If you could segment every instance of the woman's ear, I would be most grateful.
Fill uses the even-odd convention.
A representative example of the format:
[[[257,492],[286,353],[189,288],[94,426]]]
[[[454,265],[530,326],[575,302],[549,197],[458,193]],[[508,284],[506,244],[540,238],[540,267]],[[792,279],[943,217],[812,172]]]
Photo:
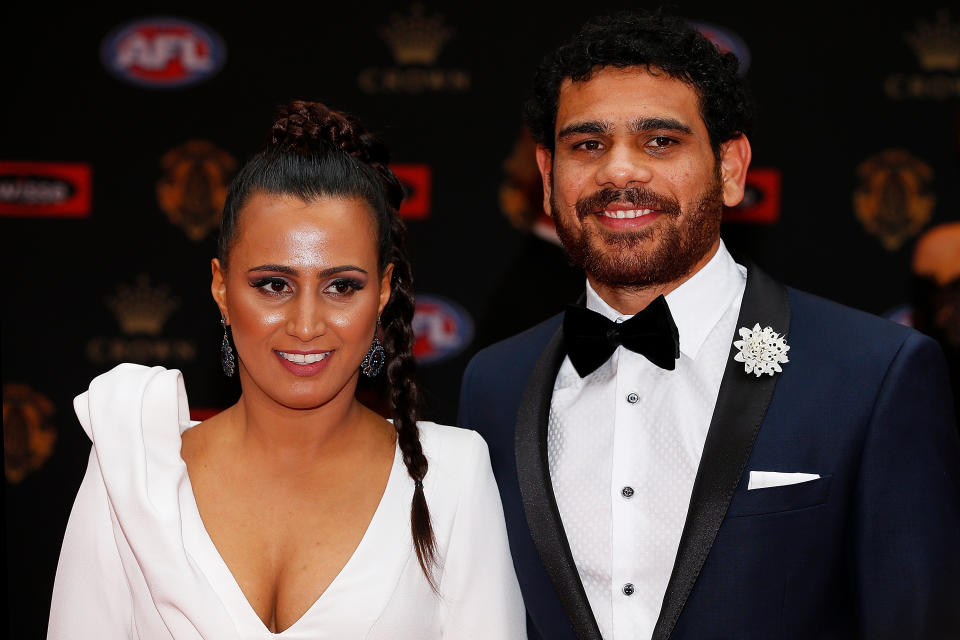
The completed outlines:
[[[226,277],[225,270],[218,259],[214,257],[211,261],[212,280],[211,285],[211,293],[227,325],[231,324],[226,302]]]
[[[378,308],[378,317],[382,314],[383,310],[388,302],[392,292],[392,276],[394,269],[394,264],[390,263],[386,267],[382,276],[381,276],[379,301]]]

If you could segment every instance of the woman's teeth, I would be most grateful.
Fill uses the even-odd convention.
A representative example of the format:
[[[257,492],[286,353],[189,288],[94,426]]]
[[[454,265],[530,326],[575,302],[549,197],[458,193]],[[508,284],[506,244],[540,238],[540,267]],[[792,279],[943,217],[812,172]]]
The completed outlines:
[[[645,209],[636,209],[634,210],[618,210],[614,211],[610,210],[605,210],[601,212],[605,217],[621,219],[631,219],[643,216],[649,214],[653,210]]]
[[[286,353],[281,351],[276,352],[286,360],[298,364],[313,364],[323,359],[328,356],[330,352],[307,354]]]

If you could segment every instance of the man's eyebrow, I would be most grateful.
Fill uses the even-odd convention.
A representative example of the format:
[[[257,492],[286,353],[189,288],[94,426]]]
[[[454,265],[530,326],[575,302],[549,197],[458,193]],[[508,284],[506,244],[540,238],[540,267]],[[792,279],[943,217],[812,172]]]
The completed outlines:
[[[588,121],[586,122],[580,122],[569,125],[560,130],[557,135],[557,139],[561,140],[577,134],[607,134],[611,132],[613,128],[612,123],[605,121]]]
[[[290,266],[277,264],[264,264],[252,268],[247,272],[265,271],[282,273],[293,276],[299,276],[299,272]],[[338,273],[348,271],[357,271],[367,275],[366,269],[353,265],[341,265],[339,266],[330,267],[319,272],[318,277],[326,277]]]
[[[647,132],[657,130],[667,130],[687,134],[693,133],[691,127],[678,120],[671,118],[653,117],[651,118],[639,118],[630,122],[629,129],[631,133]]]

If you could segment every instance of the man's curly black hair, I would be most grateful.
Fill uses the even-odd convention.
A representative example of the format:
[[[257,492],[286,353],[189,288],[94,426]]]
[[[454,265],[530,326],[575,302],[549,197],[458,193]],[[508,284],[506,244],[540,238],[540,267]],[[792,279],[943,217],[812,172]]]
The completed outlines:
[[[701,116],[705,123],[714,152],[718,154],[722,143],[749,132],[752,121],[752,104],[745,84],[737,73],[739,62],[732,53],[721,54],[711,42],[681,18],[657,13],[638,11],[623,11],[608,15],[596,17],[587,22],[573,40],[547,55],[542,61],[534,77],[533,94],[524,106],[524,116],[536,141],[553,151],[560,86],[567,77],[576,82],[587,81],[597,69],[607,66],[621,68],[637,66],[660,71],[691,85],[699,97]]]

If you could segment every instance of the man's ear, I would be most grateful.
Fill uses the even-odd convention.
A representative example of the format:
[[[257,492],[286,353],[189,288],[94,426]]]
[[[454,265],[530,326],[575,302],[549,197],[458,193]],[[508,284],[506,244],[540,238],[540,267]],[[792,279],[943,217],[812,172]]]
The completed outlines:
[[[536,159],[542,179],[544,195],[544,200],[543,207],[547,215],[552,217],[553,213],[551,209],[552,179],[552,153],[546,146],[538,144],[536,148]]]
[[[744,195],[746,176],[752,157],[752,152],[750,144],[746,136],[742,134],[721,144],[720,170],[722,185],[723,202],[728,207],[737,206],[742,200]]]
[[[215,257],[211,262],[212,279],[211,286],[211,293],[227,325],[231,324],[226,302],[226,293],[225,272],[219,260]]]

